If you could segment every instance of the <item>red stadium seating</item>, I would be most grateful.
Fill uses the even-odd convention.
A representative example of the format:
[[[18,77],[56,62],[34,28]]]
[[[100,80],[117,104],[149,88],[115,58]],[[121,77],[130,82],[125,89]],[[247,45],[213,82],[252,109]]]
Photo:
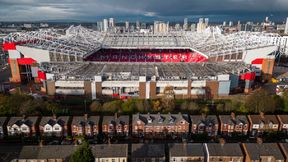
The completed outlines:
[[[200,54],[196,52],[192,51],[188,49],[102,49],[84,59],[87,61],[108,62],[206,62],[207,58]]]

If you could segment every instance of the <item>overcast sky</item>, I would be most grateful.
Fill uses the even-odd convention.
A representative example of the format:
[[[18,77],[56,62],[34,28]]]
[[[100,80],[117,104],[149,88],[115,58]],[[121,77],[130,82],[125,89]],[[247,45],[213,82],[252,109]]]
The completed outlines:
[[[145,16],[149,17],[154,16],[158,17],[167,16],[181,16],[192,15],[196,13],[206,14],[215,13],[222,14],[220,13],[239,11],[243,13],[248,12],[288,12],[288,0],[0,0],[0,21],[13,21],[48,20],[67,19],[82,20],[80,19],[89,20],[93,20],[93,17],[106,16],[111,16],[115,15],[120,16]]]

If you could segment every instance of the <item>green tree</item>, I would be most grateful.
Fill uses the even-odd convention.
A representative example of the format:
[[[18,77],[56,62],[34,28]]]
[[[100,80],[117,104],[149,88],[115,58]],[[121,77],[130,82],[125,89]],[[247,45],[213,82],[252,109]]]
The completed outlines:
[[[70,162],[90,162],[94,161],[94,158],[91,150],[88,143],[85,141],[84,141],[81,146],[80,145],[77,149],[72,155],[70,159]]]
[[[288,90],[287,90],[283,93],[282,97],[283,103],[283,109],[281,109],[285,112],[288,112]]]
[[[201,108],[201,112],[205,114],[207,114],[211,111],[210,110],[208,106],[205,106],[202,110]]]
[[[153,101],[152,102],[152,108],[154,112],[160,112],[162,109],[160,100],[155,100]]]
[[[135,101],[132,99],[128,99],[128,100],[122,103],[121,106],[123,112],[133,112],[135,108]]]
[[[191,101],[188,106],[188,111],[192,111],[195,112],[200,110],[200,108],[199,104],[198,104],[195,102]]]
[[[145,101],[138,99],[139,100],[135,100],[135,107],[138,112],[145,112],[144,101],[145,103]]]
[[[220,103],[218,103],[216,107],[217,112],[224,112],[225,111],[224,108],[224,104]]]
[[[181,105],[180,107],[182,111],[186,111],[188,109],[189,103],[186,99]]]
[[[254,113],[261,112],[268,112],[266,111],[274,112],[275,110],[275,103],[273,98],[268,92],[263,89],[258,89],[260,90],[256,90],[254,93],[247,97],[246,101],[245,99],[246,106],[250,112],[256,112]]]
[[[98,112],[102,111],[102,104],[98,101],[93,101],[90,106],[90,111],[93,112]]]
[[[113,113],[121,111],[121,109],[122,101],[120,100],[114,100],[116,101],[105,102],[103,105],[103,111],[109,112],[113,112]]]

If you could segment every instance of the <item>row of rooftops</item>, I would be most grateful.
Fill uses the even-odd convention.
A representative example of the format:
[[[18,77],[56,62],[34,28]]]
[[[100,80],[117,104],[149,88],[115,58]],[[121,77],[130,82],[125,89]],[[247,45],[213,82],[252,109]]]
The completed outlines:
[[[179,113],[177,114],[159,114],[161,113],[155,114],[142,114],[138,113],[133,115],[132,120],[132,124],[140,120],[147,125],[171,125],[176,124],[180,121],[184,120],[188,123],[190,123],[197,124],[203,123],[207,125],[212,124],[219,124],[218,119],[216,115],[190,115],[190,117],[186,114]],[[249,115],[247,119],[245,115],[236,115],[233,113],[230,115],[219,115],[219,118],[222,123],[241,124],[239,123],[245,124],[249,124],[249,117],[251,120],[252,124],[262,124],[260,123],[269,124],[270,122],[273,124],[277,124],[281,123],[288,124],[288,119],[287,115],[266,115],[262,114],[258,115]],[[39,118],[39,117],[34,116],[26,117],[12,117],[7,121],[7,117],[0,117],[0,127],[6,122],[8,123],[6,124],[11,126],[15,124],[19,126],[26,124],[27,126],[31,126],[35,125]],[[71,121],[71,125],[83,125],[90,124],[97,125],[99,124],[100,116],[89,116],[86,114],[83,116],[74,116]],[[68,116],[58,116],[60,117],[52,116],[45,116],[40,119],[39,125],[49,124],[52,126],[56,124],[56,123],[62,126],[67,125],[69,121],[70,117]],[[113,116],[103,116],[103,120],[102,123],[111,123],[117,124],[115,123],[129,124],[129,115],[120,115],[116,114]]]
[[[250,70],[250,67],[246,65],[242,62],[228,62],[214,63],[210,62],[204,63],[106,63],[108,62],[102,63],[99,62],[95,63],[82,63],[41,63],[41,69],[47,73],[53,73],[56,80],[93,80],[95,76],[102,76],[103,80],[139,80],[139,76],[146,76],[146,78],[154,78],[158,80],[182,80],[193,79],[197,80],[202,79],[207,79],[215,77],[219,75],[228,74],[239,75]]]
[[[72,26],[67,29],[65,34],[61,33],[54,29],[48,29],[36,31],[22,32],[14,33],[10,34],[4,38],[4,42],[22,42],[21,45],[33,47],[35,48],[48,50],[51,52],[56,52],[66,54],[82,56],[82,57],[98,49],[102,48],[166,48],[164,47],[173,48],[191,48],[207,56],[214,55],[218,55],[232,53],[242,53],[244,50],[264,47],[274,45],[272,39],[280,36],[276,34],[253,32],[240,32],[224,35],[212,29],[201,33],[193,32],[180,32],[158,33],[138,34],[140,33],[119,34],[103,33],[99,32],[79,26]]]
[[[244,162],[244,157],[248,157],[252,160],[259,160],[263,158],[272,157],[277,161],[283,161],[288,158],[288,143],[245,143],[241,144],[237,143],[203,143],[205,144],[197,143],[173,143],[168,144],[169,158],[175,158],[179,157],[188,158],[195,157],[203,159],[218,158],[242,158]],[[63,159],[63,161],[68,161],[73,153],[80,146],[74,145],[42,145],[38,146],[0,146],[0,161],[11,161],[15,159]],[[92,153],[95,158],[128,158],[129,149],[128,144],[102,144],[100,145],[90,145]],[[131,159],[145,159],[154,158],[165,159],[165,144],[131,144]]]

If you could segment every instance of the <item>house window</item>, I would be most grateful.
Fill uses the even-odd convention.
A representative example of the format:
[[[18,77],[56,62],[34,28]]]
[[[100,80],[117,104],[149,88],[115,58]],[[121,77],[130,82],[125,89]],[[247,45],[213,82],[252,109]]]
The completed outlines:
[[[59,127],[55,127],[55,130],[58,131],[61,129]]]
[[[28,128],[24,127],[23,126],[22,131],[27,131],[27,129]]]
[[[48,127],[45,128],[46,131],[50,131],[51,129]]]

